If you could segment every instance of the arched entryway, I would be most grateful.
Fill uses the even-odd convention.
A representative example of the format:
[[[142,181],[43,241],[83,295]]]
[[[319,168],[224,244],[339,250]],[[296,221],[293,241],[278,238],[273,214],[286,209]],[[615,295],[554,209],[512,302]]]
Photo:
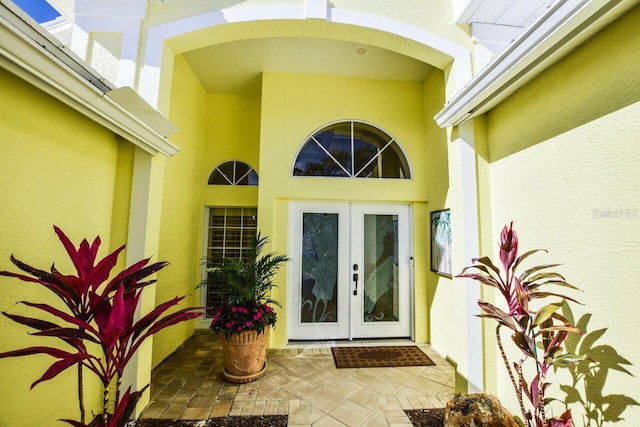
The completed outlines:
[[[315,201],[291,200],[289,207],[289,253],[292,260],[287,283],[288,293],[287,315],[289,339],[342,339],[396,337],[409,337],[412,331],[411,314],[413,291],[412,275],[411,206],[407,204],[337,200]],[[348,119],[325,125],[305,139],[295,158],[292,170],[293,179],[303,180],[307,177],[324,177],[327,186],[339,185],[342,180],[355,180],[365,186],[370,180],[411,180],[410,163],[395,138],[373,124]],[[320,195],[308,194],[308,199],[319,199]]]

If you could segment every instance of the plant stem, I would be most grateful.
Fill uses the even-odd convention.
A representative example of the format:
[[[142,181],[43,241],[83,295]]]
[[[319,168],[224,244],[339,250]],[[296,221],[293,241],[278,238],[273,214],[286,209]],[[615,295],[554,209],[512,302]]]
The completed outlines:
[[[108,425],[108,421],[109,391],[109,385],[107,384],[104,386],[103,403],[102,424],[105,427],[109,426]]]
[[[82,424],[86,423],[85,422],[85,410],[83,398],[83,365],[80,363],[78,363],[78,397],[79,401],[80,419]]]
[[[519,388],[516,392],[519,402],[521,406],[521,410],[524,411],[524,407],[522,395],[522,391],[525,387],[526,383],[522,371],[522,366],[526,358],[522,358],[516,366],[514,367],[518,375],[519,384]],[[525,417],[529,426],[532,426],[533,424],[531,411],[529,411],[528,414],[524,414]]]
[[[530,425],[529,419],[527,417],[522,398],[522,392],[518,385],[514,376],[507,357],[501,340],[500,333],[500,329],[502,325],[499,322],[496,327],[496,340],[504,363],[508,373],[517,396],[520,409],[521,413],[523,417],[523,421]]]
[[[115,406],[116,404],[116,407],[119,402],[120,396],[120,392],[122,381],[122,377],[118,373],[117,378],[115,396]]]

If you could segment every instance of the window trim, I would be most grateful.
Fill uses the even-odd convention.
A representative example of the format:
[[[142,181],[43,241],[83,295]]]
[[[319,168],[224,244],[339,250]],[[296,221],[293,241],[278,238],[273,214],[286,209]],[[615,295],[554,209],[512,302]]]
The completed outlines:
[[[210,219],[212,209],[252,209],[255,211],[256,223],[255,232],[258,232],[257,220],[258,216],[258,206],[236,206],[209,205],[204,207],[204,212],[202,224],[203,226],[202,231],[201,270],[201,276],[200,274],[201,283],[206,280],[209,269],[207,268],[206,261],[209,254],[209,230],[211,226]],[[207,307],[207,285],[199,287],[200,293],[199,300],[202,307]],[[206,315],[201,318],[196,327],[198,329],[209,328],[211,318]]]
[[[242,160],[233,159],[229,159],[221,162],[215,166],[208,176],[207,181],[207,186],[232,186],[253,187],[259,185],[259,177],[258,173],[255,168],[248,163]],[[214,184],[210,183],[213,174],[217,172],[229,183],[227,184]],[[219,167],[229,164],[227,163],[233,163],[233,176],[231,180]],[[240,184],[240,182],[251,174],[253,171],[256,175],[257,183],[255,184]],[[249,170],[239,178],[235,177],[238,163],[242,164],[247,166]]]
[[[326,123],[315,129],[304,138],[296,151],[290,170],[290,177],[303,178],[363,179],[384,180],[406,180],[413,181],[413,173],[411,163],[404,148],[395,137],[385,129],[373,123],[364,120],[354,119],[343,119]],[[380,149],[378,154],[373,157],[363,166],[356,172],[354,172],[354,161],[351,162],[351,171],[349,171],[332,155],[327,150],[314,136],[324,129],[337,124],[344,124],[348,123],[350,127],[351,151],[352,156],[354,151],[354,124],[363,124],[375,128],[390,138],[388,142]],[[295,175],[296,162],[307,142],[313,139],[319,148],[323,150],[348,176],[312,175]],[[404,178],[391,177],[387,178],[382,177],[378,178],[373,178],[357,176],[373,162],[379,160],[383,151],[387,149],[393,142],[397,145],[399,152],[404,158],[407,168],[408,176]]]

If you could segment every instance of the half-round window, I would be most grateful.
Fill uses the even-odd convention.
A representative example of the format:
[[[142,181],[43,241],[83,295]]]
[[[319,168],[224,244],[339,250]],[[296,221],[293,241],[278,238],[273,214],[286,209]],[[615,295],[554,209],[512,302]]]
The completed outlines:
[[[253,186],[258,185],[258,175],[252,167],[245,163],[240,161],[228,161],[218,165],[210,175],[208,181],[208,185],[248,185]]]
[[[372,125],[366,123],[353,121],[346,121],[328,125],[311,135],[303,144],[296,158],[293,169],[293,176],[324,176],[343,177],[411,179],[408,162],[399,145],[392,136]]]

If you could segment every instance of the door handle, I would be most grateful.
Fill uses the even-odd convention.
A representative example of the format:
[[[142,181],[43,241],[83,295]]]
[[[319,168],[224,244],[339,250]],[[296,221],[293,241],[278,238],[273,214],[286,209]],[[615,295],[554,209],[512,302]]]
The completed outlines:
[[[355,286],[353,291],[353,295],[357,297],[358,291],[357,292],[359,274],[357,273],[358,269],[358,264],[354,264],[353,267],[353,271],[354,271],[353,275],[353,279]]]

